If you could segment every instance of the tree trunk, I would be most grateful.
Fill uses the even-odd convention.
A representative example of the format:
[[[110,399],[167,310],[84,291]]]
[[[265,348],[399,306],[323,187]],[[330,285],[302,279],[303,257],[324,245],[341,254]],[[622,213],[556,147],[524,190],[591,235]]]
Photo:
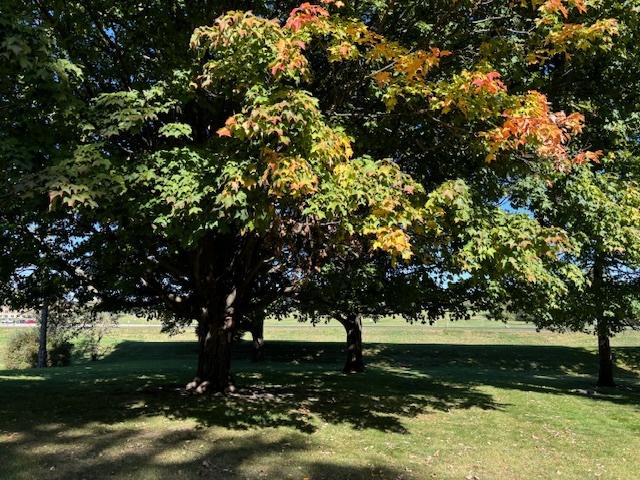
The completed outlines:
[[[190,390],[194,390],[197,393],[203,393],[207,391],[216,392],[227,392],[234,391],[230,369],[231,365],[231,332],[225,330],[213,325],[206,326],[202,325],[203,334],[199,334],[199,350],[198,365],[196,377],[186,388]]]
[[[614,366],[613,356],[610,342],[610,338],[606,327],[601,326],[601,321],[599,321],[598,330],[598,342],[599,364],[599,373],[597,385],[603,387],[614,387],[615,385],[613,372]]]
[[[611,333],[608,326],[605,316],[603,303],[606,293],[603,288],[605,278],[604,273],[603,259],[600,255],[596,255],[593,268],[593,282],[592,286],[594,295],[597,324],[596,326],[598,338],[599,372],[597,385],[604,387],[611,387],[615,386],[613,374],[613,357],[610,342]]]
[[[264,356],[264,315],[257,315],[252,319],[251,326],[251,332],[253,341],[252,352],[252,361],[257,362],[262,360]]]
[[[44,304],[41,310],[40,315],[39,342],[37,365],[38,368],[43,368],[47,367],[47,342],[48,320],[48,305]]]
[[[364,371],[364,365],[362,349],[362,322],[361,315],[357,314],[349,314],[341,321],[346,331],[347,353],[346,361],[343,370],[344,373],[356,373]]]
[[[234,289],[226,298],[222,312],[217,315],[211,315],[209,309],[204,308],[198,327],[199,352],[197,373],[193,381],[187,385],[186,389],[196,393],[213,392],[220,392],[229,393],[235,391],[231,373],[231,350],[236,314],[234,305],[236,294]]]

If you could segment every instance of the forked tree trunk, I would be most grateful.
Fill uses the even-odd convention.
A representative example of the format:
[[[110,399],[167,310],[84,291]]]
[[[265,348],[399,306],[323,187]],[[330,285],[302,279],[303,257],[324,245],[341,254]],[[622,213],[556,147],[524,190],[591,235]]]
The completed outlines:
[[[218,315],[212,315],[208,309],[204,309],[198,327],[199,352],[197,373],[193,381],[187,385],[186,389],[196,393],[215,392],[222,392],[227,393],[235,391],[231,373],[231,350],[236,314],[234,305],[235,295],[235,290],[225,298],[224,308],[218,311]]]
[[[45,304],[40,311],[40,315],[38,355],[37,362],[37,368],[43,368],[47,367],[47,343],[48,321],[48,306],[49,305]]]
[[[607,329],[601,326],[599,321],[598,332],[598,342],[599,364],[599,372],[597,385],[604,387],[615,387],[613,370],[614,368],[614,363],[612,351],[610,343],[610,338]]]
[[[264,316],[258,315],[252,319],[251,326],[251,331],[253,343],[252,348],[252,361],[257,362],[262,360],[264,356]]]
[[[344,327],[346,332],[346,341],[347,345],[346,354],[346,361],[343,370],[344,373],[358,373],[364,371],[364,365],[362,347],[362,319],[360,314],[348,314],[340,320]]]

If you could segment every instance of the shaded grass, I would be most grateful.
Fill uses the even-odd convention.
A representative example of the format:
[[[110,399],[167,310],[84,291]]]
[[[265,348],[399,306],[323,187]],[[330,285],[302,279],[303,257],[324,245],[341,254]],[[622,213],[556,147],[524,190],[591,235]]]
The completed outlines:
[[[184,397],[179,389],[191,376],[196,348],[190,334],[169,338],[152,329],[117,329],[108,340],[110,351],[104,360],[57,369],[0,372],[0,479],[160,478],[267,478],[352,479],[495,478],[635,478],[640,450],[640,383],[639,378],[640,336],[628,333],[616,340],[621,389],[596,391],[593,386],[597,364],[591,337],[528,332],[448,331],[426,327],[366,330],[368,370],[363,376],[338,374],[343,358],[340,328],[289,327],[267,329],[268,349],[265,363],[248,363],[248,344],[237,347],[234,367],[241,395],[226,397]]]

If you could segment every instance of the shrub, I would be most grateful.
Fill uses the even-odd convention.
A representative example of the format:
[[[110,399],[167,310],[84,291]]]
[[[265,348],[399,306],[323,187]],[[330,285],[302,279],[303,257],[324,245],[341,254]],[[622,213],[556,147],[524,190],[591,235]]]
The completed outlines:
[[[39,333],[37,329],[21,329],[10,338],[4,353],[5,365],[7,369],[18,369],[33,368],[37,366],[39,341]],[[68,366],[71,362],[72,344],[62,336],[53,335],[48,338],[48,365],[53,367],[64,366]]]
[[[54,367],[66,366],[70,365],[73,347],[72,343],[61,336],[53,336],[48,343],[48,365]]]
[[[90,333],[80,336],[76,344],[76,350],[78,354],[84,357],[88,357],[92,361],[97,361],[100,355],[100,342],[101,338],[96,335],[91,331]]]
[[[35,329],[21,329],[13,335],[10,338],[5,351],[5,366],[9,369],[18,369],[31,368],[37,366],[38,350],[38,331]]]

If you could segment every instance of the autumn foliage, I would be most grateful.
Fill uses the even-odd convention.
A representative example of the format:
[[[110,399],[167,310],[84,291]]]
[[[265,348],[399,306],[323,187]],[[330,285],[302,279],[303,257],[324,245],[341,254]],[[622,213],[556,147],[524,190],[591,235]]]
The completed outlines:
[[[155,62],[144,63],[139,72],[109,72],[96,87],[92,75],[78,81],[79,100],[60,118],[75,123],[68,131],[75,139],[53,149],[55,160],[21,183],[40,186],[49,213],[63,212],[89,230],[75,236],[95,241],[93,255],[80,255],[77,264],[90,263],[86,271],[104,274],[95,291],[105,290],[105,303],[168,309],[185,322],[198,321],[201,350],[199,380],[215,378],[217,390],[226,388],[231,333],[263,303],[281,297],[332,262],[349,266],[345,258],[384,258],[383,265],[405,272],[427,271],[421,281],[450,285],[458,281],[481,307],[498,311],[518,293],[531,287],[547,305],[558,306],[562,295],[585,284],[585,275],[572,259],[578,254],[582,237],[570,235],[553,222],[543,222],[529,212],[546,192],[594,165],[604,165],[608,158],[599,147],[593,152],[579,136],[588,130],[580,102],[553,102],[552,92],[541,92],[546,77],[576,56],[609,48],[622,30],[615,19],[583,20],[590,2],[578,0],[483,2],[468,8],[458,27],[481,31],[474,17],[488,25],[505,20],[499,38],[443,38],[437,35],[407,34],[335,0],[325,0],[269,15],[244,11],[225,12],[208,25],[196,27],[176,64],[164,71]],[[505,12],[521,14],[528,30],[514,30]],[[73,69],[55,69],[53,84]],[[105,277],[115,277],[117,288],[106,284]],[[494,7],[502,14],[481,18]],[[212,351],[224,362],[210,362]],[[453,12],[464,2],[449,2]],[[504,60],[505,50],[513,53],[513,59]]]

